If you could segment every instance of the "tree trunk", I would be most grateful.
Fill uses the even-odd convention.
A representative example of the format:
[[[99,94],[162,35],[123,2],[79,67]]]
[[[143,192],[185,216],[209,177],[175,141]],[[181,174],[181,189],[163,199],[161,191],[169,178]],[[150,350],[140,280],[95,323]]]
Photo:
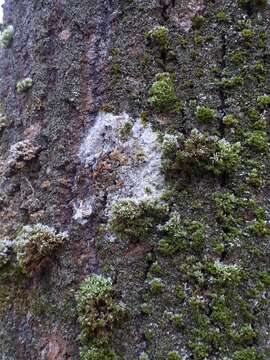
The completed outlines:
[[[193,0],[19,0],[5,0],[1,55],[0,122],[0,352],[2,360],[127,359],[196,359],[269,360],[269,294],[270,276],[269,257],[270,221],[269,188],[269,119],[270,115],[269,56],[270,5],[264,0],[215,1]]]

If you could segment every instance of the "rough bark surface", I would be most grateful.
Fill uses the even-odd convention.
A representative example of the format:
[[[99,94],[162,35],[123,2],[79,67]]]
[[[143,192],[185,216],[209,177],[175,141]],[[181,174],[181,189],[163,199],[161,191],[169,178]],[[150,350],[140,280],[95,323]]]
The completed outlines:
[[[114,352],[116,359],[266,360],[270,358],[269,299],[270,273],[269,261],[270,239],[269,169],[270,69],[270,5],[265,1],[190,0],[5,0],[3,27],[14,25],[13,39],[8,47],[1,49],[0,63],[1,79],[0,95],[2,122],[0,117],[0,241],[8,247],[0,255],[0,359],[5,360],[41,360],[89,359],[80,354],[80,332],[75,295],[84,279],[96,273],[112,279],[115,302],[125,304],[126,316],[110,332],[107,348]],[[25,225],[43,224],[69,236],[53,254],[27,266],[28,275],[11,267],[15,255],[9,248]],[[17,83],[26,78],[32,78],[33,86],[20,94],[16,89]],[[154,100],[156,83],[161,84],[162,99]],[[192,138],[196,128],[205,139]],[[114,359],[101,355],[92,359]],[[96,344],[97,333],[89,342]]]

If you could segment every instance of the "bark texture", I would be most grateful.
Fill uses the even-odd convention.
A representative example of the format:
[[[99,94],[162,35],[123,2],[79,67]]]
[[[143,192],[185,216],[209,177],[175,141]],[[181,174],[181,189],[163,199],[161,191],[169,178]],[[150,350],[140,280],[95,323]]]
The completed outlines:
[[[266,360],[270,358],[269,321],[270,251],[269,154],[270,84],[270,6],[267,1],[233,0],[5,0],[3,29],[13,24],[13,37],[0,51],[1,84],[0,151],[0,281],[0,359],[5,360],[123,359],[246,360]],[[126,310],[120,321],[108,320],[104,327],[99,324],[87,339],[79,337],[83,326],[76,309],[80,300],[78,292],[81,282],[95,274],[101,274],[112,283],[109,299],[96,301],[94,310],[102,317],[103,311],[113,317],[116,308],[109,300]],[[85,355],[94,347],[98,349],[95,355]]]

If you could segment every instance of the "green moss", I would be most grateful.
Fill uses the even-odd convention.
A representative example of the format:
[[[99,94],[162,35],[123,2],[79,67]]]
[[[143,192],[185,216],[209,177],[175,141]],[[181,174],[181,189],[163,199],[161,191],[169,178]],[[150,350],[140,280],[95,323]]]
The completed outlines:
[[[198,120],[199,121],[205,123],[211,122],[215,119],[217,115],[215,111],[215,110],[212,109],[208,107],[202,106],[198,106],[196,112],[196,116]]]
[[[168,50],[169,44],[168,37],[169,31],[166,27],[162,26],[156,26],[156,27],[147,33],[145,34],[145,38],[150,41],[155,45],[157,45],[164,51]]]
[[[262,109],[269,108],[270,106],[270,96],[268,95],[262,95],[257,98],[257,102],[259,106],[259,107],[264,108]]]
[[[147,111],[143,111],[141,114],[141,121],[144,127],[145,126],[146,126],[148,122],[149,115]]]
[[[167,360],[182,360],[182,358],[177,351],[172,351],[168,353]]]
[[[194,42],[196,46],[198,46],[202,45],[203,41],[203,40],[202,36],[201,36],[197,34],[197,35],[194,36]]]
[[[256,62],[254,68],[255,72],[258,74],[264,75],[266,71],[265,65],[263,61],[259,60],[257,61]]]
[[[145,315],[151,315],[153,310],[151,305],[147,303],[143,303],[142,305],[141,303],[141,312]]]
[[[189,137],[185,139],[183,136],[176,136],[172,135],[168,137],[164,137],[164,143],[162,147],[164,154],[164,170],[168,172],[178,170],[184,171],[189,174],[193,172],[197,173],[203,170],[212,172],[216,175],[227,174],[233,173],[239,165],[241,159],[240,155],[242,148],[240,143],[230,143],[224,139],[219,139],[213,136],[207,136],[206,134],[200,133],[197,129],[193,129]]]
[[[187,247],[187,233],[180,224],[181,223],[177,217],[178,216],[172,216],[170,220],[161,228],[162,238],[159,242],[158,247],[159,252],[163,255],[168,256],[172,256],[179,252],[184,251]]]
[[[79,318],[81,333],[80,337],[82,342],[95,341],[101,343],[107,342],[115,326],[117,326],[122,319],[125,313],[125,308],[121,305],[117,304],[115,300],[111,280],[100,275],[92,275],[82,283],[79,290],[76,294],[77,310]]]
[[[189,342],[189,347],[192,351],[194,358],[194,359],[199,360],[203,360],[207,358],[208,358],[209,354],[209,346],[206,345],[201,343]]]
[[[239,165],[240,161],[241,143],[236,143],[232,144],[224,139],[220,139],[222,140],[217,141],[216,152],[213,156],[212,161],[214,165],[209,165],[209,169],[213,171],[213,173],[217,175],[226,174],[230,174],[234,172]]]
[[[212,277],[213,284],[214,283],[218,285],[224,286],[229,284],[230,285],[236,286],[240,284],[244,277],[244,272],[242,268],[238,265],[235,264],[229,265],[216,260],[215,262],[207,262],[205,266],[205,267],[208,272]]]
[[[80,354],[80,360],[115,360],[118,358],[117,357],[113,351],[110,351],[110,350],[103,347],[99,347],[92,345],[91,346],[85,347],[81,349]]]
[[[153,340],[154,336],[155,335],[153,330],[152,329],[148,329],[146,330],[145,330],[143,334],[145,339],[147,342],[151,342]]]
[[[265,221],[261,219],[255,221],[251,224],[250,224],[248,228],[251,234],[255,236],[262,237],[269,235],[269,229],[267,226]]]
[[[265,272],[262,272],[259,274],[260,280],[264,285],[269,286],[270,286],[270,272],[263,271]]]
[[[266,152],[268,148],[268,143],[267,139],[268,139],[266,131],[256,130],[255,131],[247,133],[246,136],[246,144],[251,148],[257,151],[262,152]]]
[[[178,330],[182,329],[184,326],[183,316],[180,314],[173,314],[170,318],[170,319],[174,325]]]
[[[165,288],[165,284],[163,283],[161,279],[157,278],[152,278],[154,279],[149,280],[148,285],[149,283],[149,290],[151,295],[157,295],[163,292],[164,288]]]
[[[263,180],[261,175],[258,170],[259,169],[253,168],[255,169],[252,169],[247,178],[247,183],[255,188],[260,188],[262,186]]]
[[[22,80],[17,83],[16,88],[18,94],[20,94],[26,92],[33,86],[33,82],[31,78],[26,78]]]
[[[122,239],[128,239],[131,241],[136,242],[141,241],[149,237],[150,233],[154,230],[156,225],[158,224],[166,217],[168,209],[167,206],[157,201],[145,201],[137,202],[131,199],[126,199],[128,200],[123,200],[115,204],[112,209],[112,215],[110,221],[110,227],[113,232]]]
[[[12,25],[10,25],[6,27],[1,34],[0,41],[0,43],[3,48],[7,48],[10,47],[13,38],[14,30],[14,29]]]
[[[244,80],[242,76],[240,75],[234,77],[229,79],[225,78],[223,78],[219,81],[217,83],[219,86],[225,89],[231,89],[236,87],[240,87],[244,85]]]
[[[236,344],[247,345],[251,345],[256,341],[258,334],[257,332],[253,330],[250,324],[246,324],[242,326],[241,327],[238,331],[232,331],[230,332],[230,336]]]
[[[192,18],[192,25],[193,29],[200,29],[203,25],[205,21],[205,20],[204,16],[200,15],[197,15]]]
[[[174,86],[169,74],[167,73],[156,74],[155,82],[152,85],[149,91],[149,102],[157,112],[170,112],[175,110],[177,105],[177,100],[175,95]]]
[[[259,360],[260,358],[257,353],[256,349],[254,348],[248,348],[243,350],[237,351],[233,354],[233,360]]]
[[[236,118],[231,114],[224,116],[222,120],[223,123],[227,128],[235,126],[238,122]]]
[[[216,17],[219,23],[227,23],[231,20],[230,19],[229,15],[224,12],[225,11],[221,11],[217,13]]]
[[[175,289],[175,293],[178,300],[180,300],[180,302],[183,302],[185,300],[186,296],[185,292],[181,289],[183,288],[177,287]]]
[[[224,295],[218,296],[216,295],[213,300],[212,304],[212,308],[211,319],[215,322],[225,327],[226,328],[230,327],[234,318],[233,315],[231,311],[228,307],[226,303],[225,297]]]
[[[244,64],[244,63],[246,60],[246,56],[245,52],[241,51],[236,51],[234,52],[230,55],[230,59],[233,64],[237,66]]]
[[[129,122],[126,122],[119,130],[120,135],[122,139],[127,139],[128,137],[131,133],[133,126],[133,124]]]
[[[250,41],[254,36],[255,34],[253,30],[249,28],[246,28],[242,30],[241,33],[242,38],[246,41]]]
[[[192,221],[192,222],[188,224],[187,229],[190,239],[191,243],[191,247],[196,253],[200,253],[203,250],[205,241],[205,230],[204,225],[198,222],[194,221]]]

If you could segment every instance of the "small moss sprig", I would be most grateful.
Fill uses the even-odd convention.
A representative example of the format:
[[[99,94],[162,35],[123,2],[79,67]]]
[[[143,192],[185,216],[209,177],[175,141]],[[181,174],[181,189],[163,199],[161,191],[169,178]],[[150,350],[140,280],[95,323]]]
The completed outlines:
[[[16,90],[18,94],[21,94],[29,90],[33,85],[33,80],[30,78],[26,78],[18,82],[16,86]]]
[[[10,47],[11,43],[13,39],[14,29],[12,25],[9,25],[1,34],[0,41],[1,47],[6,48]]]
[[[198,120],[199,121],[205,123],[212,122],[216,117],[217,116],[216,111],[208,107],[202,106],[198,106],[196,110],[196,116]]]

